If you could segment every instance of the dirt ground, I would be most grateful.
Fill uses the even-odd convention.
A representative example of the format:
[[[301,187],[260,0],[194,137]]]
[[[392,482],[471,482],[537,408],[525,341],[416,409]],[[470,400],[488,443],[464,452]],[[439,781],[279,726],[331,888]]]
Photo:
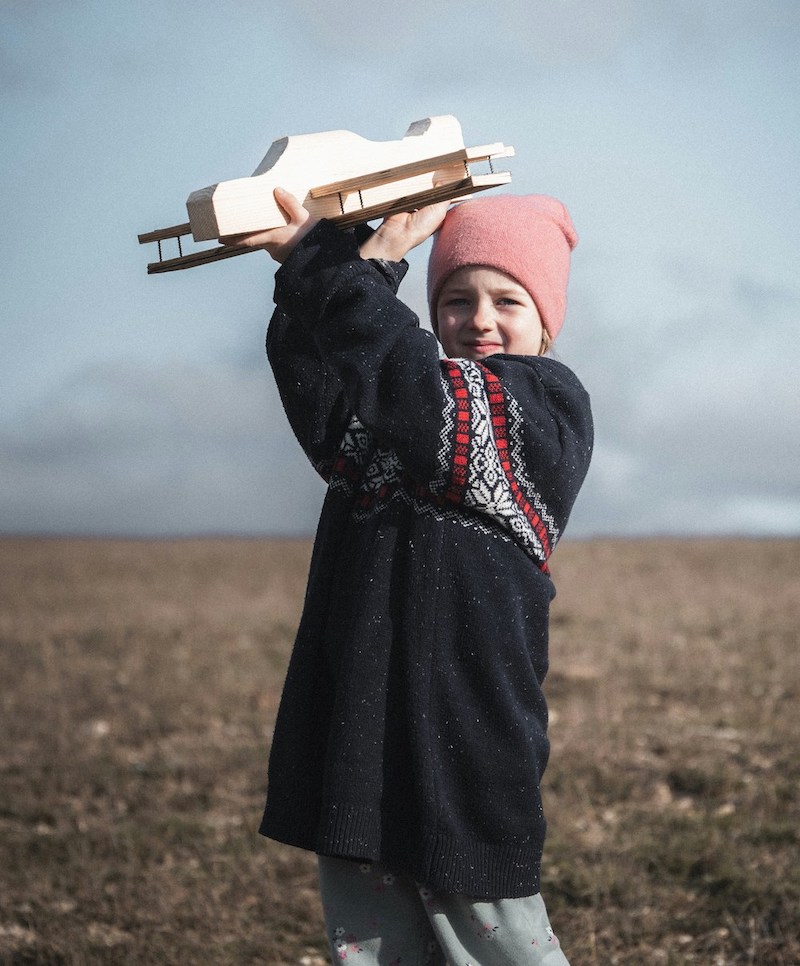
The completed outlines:
[[[262,808],[271,728],[302,599],[310,545],[301,541],[237,540],[135,541],[3,539],[0,550],[0,964],[252,964],[318,966],[327,962],[312,856],[261,839],[255,832]],[[553,571],[559,593],[552,614],[551,671],[547,682],[553,751],[543,790],[549,822],[543,889],[555,928],[574,966],[676,964],[800,964],[800,715],[800,540],[566,541],[555,553]]]

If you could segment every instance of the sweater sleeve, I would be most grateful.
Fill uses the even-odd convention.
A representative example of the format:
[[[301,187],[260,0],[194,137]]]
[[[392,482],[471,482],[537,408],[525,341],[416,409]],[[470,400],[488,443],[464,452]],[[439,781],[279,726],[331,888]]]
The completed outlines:
[[[269,360],[285,412],[296,438],[314,467],[325,480],[329,479],[333,462],[350,418],[347,402],[338,376],[324,364],[313,339],[303,326],[278,307],[273,314],[267,333],[266,347]]]
[[[406,469],[417,479],[429,479],[437,473],[437,459],[444,398],[440,375],[437,343],[433,334],[421,329],[415,314],[396,298],[396,285],[391,282],[402,270],[397,263],[377,263],[360,257],[356,237],[323,220],[304,238],[276,274],[275,302],[280,310],[310,333],[323,366],[343,390],[346,407],[380,445],[396,452]]]
[[[353,413],[339,376],[324,360],[312,334],[297,316],[303,313],[292,315],[279,306],[275,310],[267,332],[266,350],[286,414],[295,436],[311,462],[324,479],[329,480],[332,466]],[[374,264],[385,282],[394,294],[407,269],[406,263],[379,262]],[[358,226],[351,235],[359,245],[372,232],[367,226]]]

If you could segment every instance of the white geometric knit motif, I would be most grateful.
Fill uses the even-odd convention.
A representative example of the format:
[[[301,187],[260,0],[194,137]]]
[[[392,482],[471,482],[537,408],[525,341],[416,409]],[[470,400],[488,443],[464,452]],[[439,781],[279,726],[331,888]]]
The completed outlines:
[[[491,410],[483,367],[478,363],[466,360],[453,360],[461,371],[469,391],[471,439],[464,499],[464,504],[493,518],[506,529],[537,559],[544,560],[547,556],[541,540],[532,524],[516,500],[509,478],[502,465],[493,427]],[[530,503],[546,523],[551,524],[552,520],[539,493],[535,490],[526,476],[521,450],[522,430],[521,407],[504,389],[503,394],[507,418],[506,423],[509,440],[512,475]]]
[[[445,501],[443,497],[452,481],[456,443],[459,407],[455,398],[453,383],[443,367],[441,377],[444,400],[436,479],[411,483],[405,477],[403,466],[395,451],[379,446],[356,417],[352,419],[343,439],[330,485],[332,490],[356,494],[358,498],[352,510],[354,520],[366,519],[396,499],[413,506],[415,512],[454,522],[496,537],[505,535],[542,564],[549,554],[533,524],[515,497],[512,479],[543,522],[552,546],[559,535],[554,521],[543,500],[532,484],[526,471],[523,450],[522,411],[517,401],[503,389],[504,416],[511,473],[503,467],[492,421],[492,412],[484,369],[480,364],[466,360],[448,360],[461,371],[468,396],[469,440],[466,469],[458,503]]]

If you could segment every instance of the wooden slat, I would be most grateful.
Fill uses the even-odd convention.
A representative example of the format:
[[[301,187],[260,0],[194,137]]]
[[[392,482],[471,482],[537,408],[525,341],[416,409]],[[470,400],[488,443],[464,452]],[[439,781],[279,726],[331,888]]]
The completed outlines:
[[[491,158],[513,156],[514,148],[507,148],[501,143],[472,148],[464,148],[434,157],[427,158],[338,181],[312,188],[309,195],[313,198],[318,198],[336,194],[368,189],[374,187],[461,163],[477,162]]]
[[[392,214],[426,206],[440,201],[455,200],[473,192],[510,183],[511,175],[507,171],[490,175],[476,175],[430,189],[336,216],[329,219],[341,227],[348,227]]]
[[[260,251],[264,249],[233,246],[219,246],[177,257],[147,264],[147,275],[156,274],[185,269],[244,254],[253,251]]]
[[[191,234],[191,227],[190,223],[183,223],[185,224],[165,228],[138,235],[139,244],[143,244],[172,238],[176,238]]]

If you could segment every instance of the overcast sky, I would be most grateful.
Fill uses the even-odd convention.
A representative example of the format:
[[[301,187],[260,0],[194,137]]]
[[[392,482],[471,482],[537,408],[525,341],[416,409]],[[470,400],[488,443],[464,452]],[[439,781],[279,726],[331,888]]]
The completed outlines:
[[[272,297],[272,264],[262,252],[161,277],[145,275],[153,250],[137,245],[137,233],[186,221],[185,198],[198,187],[251,174],[273,140],[284,135],[345,128],[374,140],[397,139],[416,118],[451,113],[460,120],[467,145],[501,141],[515,146],[512,191],[551,193],[567,203],[581,239],[574,256],[567,318],[557,356],[576,370],[592,395],[598,436],[594,464],[571,521],[571,534],[800,534],[800,187],[800,5],[794,0],[530,0],[323,3],[319,0],[5,0],[0,6],[2,350],[0,354],[0,531],[22,533],[159,534],[312,532],[324,491],[290,435],[264,358],[263,339]],[[423,311],[425,248],[416,253],[400,295],[419,312]]]

